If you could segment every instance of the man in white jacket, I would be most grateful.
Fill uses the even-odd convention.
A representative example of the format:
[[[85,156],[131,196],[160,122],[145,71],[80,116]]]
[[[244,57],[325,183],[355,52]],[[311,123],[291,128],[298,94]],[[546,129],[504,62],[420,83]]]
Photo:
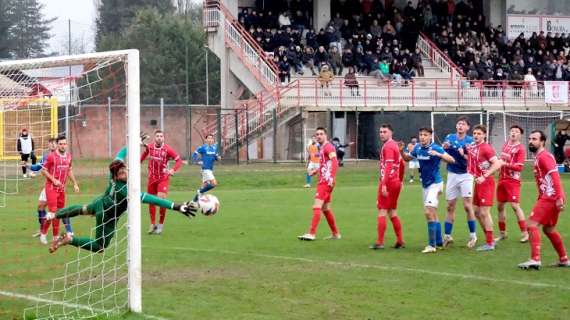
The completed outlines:
[[[26,128],[21,130],[21,133],[17,141],[17,150],[21,156],[22,164],[22,172],[24,178],[34,176],[34,173],[30,170],[29,175],[27,172],[27,165],[28,159],[31,159],[32,165],[36,164],[37,159],[34,152],[35,148],[34,147],[34,142],[31,136]]]

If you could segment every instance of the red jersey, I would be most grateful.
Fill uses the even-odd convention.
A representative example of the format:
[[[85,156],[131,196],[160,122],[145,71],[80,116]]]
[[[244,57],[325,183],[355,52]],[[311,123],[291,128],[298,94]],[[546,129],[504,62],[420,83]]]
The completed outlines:
[[[54,190],[58,192],[65,192],[65,186],[69,172],[72,166],[72,159],[71,154],[67,153],[62,154],[58,151],[53,152],[49,153],[46,160],[43,165],[44,168],[53,178],[58,180],[61,184],[61,186],[57,187],[54,186],[51,180],[47,179],[45,184],[46,190]]]
[[[326,142],[325,144],[321,146],[320,151],[320,164],[319,173],[320,171],[319,180],[319,184],[332,184],[336,176],[336,172],[338,165],[337,158],[335,157],[331,159],[329,154],[337,152],[335,148],[330,142]]]
[[[561,199],[564,203],[565,195],[561,184],[560,177],[555,159],[553,155],[544,149],[536,155],[534,166],[534,172],[539,194],[538,199],[555,200]]]
[[[485,142],[477,144],[474,143],[468,146],[468,172],[476,178],[482,176],[488,171],[491,166],[492,161],[497,158],[495,151],[491,145]]]
[[[149,156],[148,167],[148,181],[156,181],[164,179],[169,177],[167,170],[168,161],[171,160],[177,161],[173,169],[176,171],[181,167],[182,161],[180,157],[170,146],[166,144],[162,144],[162,146],[158,147],[154,144],[148,144],[141,156],[141,162],[145,160]]]
[[[401,159],[400,157],[399,172],[399,178],[400,182],[403,182],[405,174],[405,162],[402,157]]]
[[[381,184],[385,184],[390,181],[397,180],[399,179],[400,172],[400,165],[401,157],[398,145],[392,138],[384,143],[380,152],[380,158],[379,162],[380,170],[380,180]]]
[[[505,165],[501,167],[500,171],[499,180],[512,180],[521,181],[521,172],[524,168],[525,154],[525,147],[521,143],[511,144],[508,142],[506,142],[503,147],[501,152],[500,159],[504,161]]]

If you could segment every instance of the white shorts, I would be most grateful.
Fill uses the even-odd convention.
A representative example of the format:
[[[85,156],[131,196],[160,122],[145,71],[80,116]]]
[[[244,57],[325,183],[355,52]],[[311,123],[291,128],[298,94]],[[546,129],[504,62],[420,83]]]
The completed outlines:
[[[469,198],[473,197],[473,176],[468,173],[461,174],[457,174],[452,172],[448,172],[446,190],[446,200],[453,200],[461,196],[463,198]]]
[[[409,161],[409,169],[418,169],[420,168],[419,163],[419,161],[417,160],[411,160],[413,161]]]
[[[424,207],[430,207],[437,208],[438,206],[438,196],[443,190],[443,182],[439,182],[441,183],[436,183],[432,184],[426,188],[423,189],[423,197]]]
[[[309,162],[307,169],[307,173],[311,173],[311,171],[318,170],[320,166],[320,164],[319,163]]]
[[[202,182],[211,181],[211,180],[215,180],[215,178],[212,170],[204,169],[202,171],[201,169],[202,177]]]
[[[38,200],[38,201],[43,202],[47,202],[46,191],[45,193],[45,189],[44,187],[40,193]]]

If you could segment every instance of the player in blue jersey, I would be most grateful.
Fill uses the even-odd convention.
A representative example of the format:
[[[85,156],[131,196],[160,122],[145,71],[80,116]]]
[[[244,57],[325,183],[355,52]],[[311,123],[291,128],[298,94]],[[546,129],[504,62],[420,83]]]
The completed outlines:
[[[200,195],[216,187],[217,183],[213,173],[215,161],[221,160],[221,158],[218,153],[219,153],[218,145],[214,143],[214,137],[211,133],[206,136],[206,143],[199,147],[195,150],[192,156],[192,161],[197,164],[201,165],[202,181],[202,187],[197,192],[196,196],[194,197],[194,201],[197,201]]]
[[[402,157],[407,161],[418,159],[420,166],[420,173],[423,190],[423,196],[424,210],[427,221],[428,229],[429,241],[422,253],[434,253],[437,251],[436,247],[442,246],[443,242],[441,234],[441,225],[438,220],[437,211],[439,194],[443,191],[443,181],[439,171],[439,166],[442,159],[448,163],[453,163],[456,161],[448,154],[447,154],[441,146],[432,142],[433,130],[430,128],[419,128],[419,143],[409,153],[402,150]]]
[[[466,146],[473,143],[473,137],[467,134],[470,128],[470,124],[467,118],[462,116],[457,119],[456,126],[456,133],[447,135],[442,145],[448,154],[454,158],[455,163],[448,163],[447,168],[448,172],[446,188],[447,214],[444,229],[444,248],[453,243],[452,230],[455,219],[456,200],[461,197],[463,201],[463,206],[467,216],[467,222],[470,235],[470,238],[467,244],[467,248],[473,248],[477,242],[476,229],[476,223],[472,200],[473,198],[473,184],[474,178],[467,170],[467,157]]]

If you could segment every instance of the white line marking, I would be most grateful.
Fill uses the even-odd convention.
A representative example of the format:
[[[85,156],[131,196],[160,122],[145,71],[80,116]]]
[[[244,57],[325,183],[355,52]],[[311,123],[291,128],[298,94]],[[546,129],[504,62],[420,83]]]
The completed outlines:
[[[32,295],[23,294],[12,292],[4,291],[0,290],[0,295],[6,296],[8,297],[22,299],[37,302],[52,304],[56,305],[60,305],[71,308],[75,308],[85,310],[92,312],[103,313],[109,313],[102,309],[93,308],[83,305],[71,303],[63,301],[57,301],[43,298]],[[168,320],[168,319],[147,314],[142,313],[141,316],[148,319],[157,320]]]
[[[313,263],[322,263],[330,265],[349,267],[356,268],[373,269],[402,272],[417,273],[427,274],[437,276],[475,280],[484,282],[501,283],[506,283],[530,287],[547,288],[554,288],[567,291],[570,291],[570,287],[553,284],[538,282],[533,282],[510,279],[503,279],[469,274],[453,273],[449,272],[435,271],[424,269],[402,267],[379,265],[375,265],[356,263],[322,260],[298,257],[288,256],[273,255],[257,253],[242,252],[222,250],[205,249],[182,247],[155,247],[143,246],[144,248],[165,250],[169,249],[173,250],[216,253],[220,254],[243,255],[255,257]]]

